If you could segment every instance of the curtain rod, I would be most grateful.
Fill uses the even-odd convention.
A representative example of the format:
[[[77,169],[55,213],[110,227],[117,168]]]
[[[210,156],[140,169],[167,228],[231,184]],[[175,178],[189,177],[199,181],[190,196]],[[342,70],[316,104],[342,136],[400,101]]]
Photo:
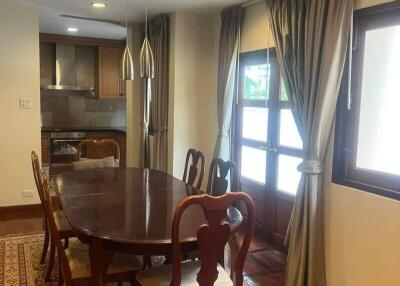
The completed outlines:
[[[247,2],[246,2],[241,5],[242,8],[247,7],[249,6],[257,3],[262,1],[264,0],[252,0]]]

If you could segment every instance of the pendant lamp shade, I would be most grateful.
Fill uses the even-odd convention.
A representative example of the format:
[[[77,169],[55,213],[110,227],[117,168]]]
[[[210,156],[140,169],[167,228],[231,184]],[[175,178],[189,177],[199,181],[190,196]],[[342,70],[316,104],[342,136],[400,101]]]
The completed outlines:
[[[121,79],[124,80],[134,80],[134,69],[133,62],[130,50],[127,44],[126,47],[125,47],[122,59],[121,70]]]
[[[141,78],[154,78],[155,75],[154,70],[154,59],[152,50],[149,42],[147,37],[145,37],[141,50],[140,57],[140,74]]]

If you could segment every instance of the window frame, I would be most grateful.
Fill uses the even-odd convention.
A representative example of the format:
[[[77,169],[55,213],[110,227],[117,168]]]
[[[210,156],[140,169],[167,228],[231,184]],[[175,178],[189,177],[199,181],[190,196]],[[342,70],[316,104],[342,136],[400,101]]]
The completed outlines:
[[[369,30],[390,26],[396,24],[400,24],[400,2],[393,2],[384,4],[358,10],[354,12],[354,17],[352,45],[348,49],[337,106],[335,132],[334,151],[332,181],[335,183],[390,198],[400,200],[400,176],[390,174],[377,171],[358,168],[356,166],[358,133],[360,108],[362,77],[365,42],[365,33]]]

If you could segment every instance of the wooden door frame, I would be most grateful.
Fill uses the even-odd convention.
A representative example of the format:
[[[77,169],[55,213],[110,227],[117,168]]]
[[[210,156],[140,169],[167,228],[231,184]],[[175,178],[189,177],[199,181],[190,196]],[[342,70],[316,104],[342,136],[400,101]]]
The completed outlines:
[[[260,106],[268,107],[268,135],[266,153],[267,151],[267,172],[265,185],[250,180],[241,176],[239,170],[239,176],[241,187],[252,195],[261,198],[263,206],[263,220],[261,225],[257,220],[255,231],[260,235],[273,244],[282,251],[286,251],[284,244],[285,237],[277,232],[277,205],[280,201],[293,206],[295,197],[287,193],[278,190],[277,186],[278,172],[278,158],[279,154],[297,157],[301,157],[302,151],[294,150],[294,148],[279,145],[279,133],[280,119],[280,110],[290,108],[289,102],[285,102],[280,99],[281,80],[279,66],[277,61],[275,48],[271,48],[269,52],[271,67],[271,72],[269,80],[269,94],[268,103]],[[241,147],[243,144],[242,136],[243,106],[245,106],[243,96],[243,78],[244,68],[253,62],[256,64],[267,59],[268,49],[264,49],[240,54],[237,90],[236,95],[237,95],[236,104],[234,108],[232,141],[233,143],[233,158],[237,163],[240,171],[241,166]]]

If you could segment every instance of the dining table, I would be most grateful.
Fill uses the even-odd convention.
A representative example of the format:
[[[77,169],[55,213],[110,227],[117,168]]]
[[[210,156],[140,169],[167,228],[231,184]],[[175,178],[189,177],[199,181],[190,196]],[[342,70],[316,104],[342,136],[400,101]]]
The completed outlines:
[[[189,196],[203,194],[203,192],[165,172],[151,169],[135,168],[97,168],[99,169],[76,170],[60,174],[55,177],[55,190],[69,223],[80,241],[89,245],[89,250],[91,273],[92,278],[91,285],[105,285],[105,278],[108,266],[112,259],[114,253],[128,253],[146,256],[170,256],[172,251],[171,230],[174,212],[179,203]],[[181,254],[188,254],[197,250],[197,232],[200,226],[206,222],[201,206],[193,205],[186,210],[182,218],[180,229]],[[232,235],[236,234],[243,219],[243,215],[237,207],[233,206],[227,210],[225,221],[229,223]]]

